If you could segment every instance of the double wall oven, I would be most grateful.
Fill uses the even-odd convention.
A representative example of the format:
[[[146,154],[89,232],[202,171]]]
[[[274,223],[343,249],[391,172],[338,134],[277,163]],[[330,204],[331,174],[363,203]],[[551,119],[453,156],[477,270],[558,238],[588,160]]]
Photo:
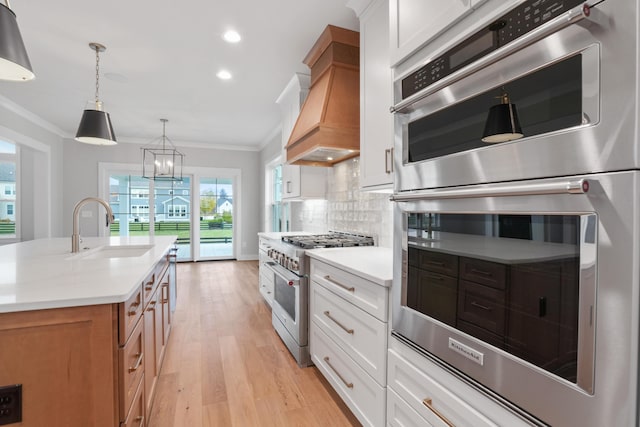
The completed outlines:
[[[576,0],[525,0],[504,15],[491,18],[481,30],[427,58],[411,58],[406,71],[395,76],[395,150],[394,233],[393,335],[535,424],[565,426],[638,425],[638,350],[640,290],[640,169],[638,135],[638,9],[636,0],[605,1],[594,7]],[[490,110],[506,94],[516,110],[522,134],[498,143],[483,143]]]
[[[374,246],[374,241],[373,237],[341,232],[331,232],[324,234],[298,233],[270,233],[271,238],[264,237],[260,238],[261,264],[273,276],[274,290],[272,309],[272,323],[274,328],[296,360],[299,366],[304,367],[312,365],[309,349],[309,274],[310,270],[309,259],[304,252],[309,249],[331,247]]]

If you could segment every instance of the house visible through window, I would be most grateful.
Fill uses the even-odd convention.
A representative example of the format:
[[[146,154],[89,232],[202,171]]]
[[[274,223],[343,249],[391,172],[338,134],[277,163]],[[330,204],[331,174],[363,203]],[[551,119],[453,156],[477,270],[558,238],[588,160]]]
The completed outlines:
[[[187,216],[187,206],[185,205],[169,205],[168,208],[168,217],[173,218],[178,218],[182,217],[183,218]]]
[[[7,215],[14,215],[14,205],[10,204],[7,204]]]

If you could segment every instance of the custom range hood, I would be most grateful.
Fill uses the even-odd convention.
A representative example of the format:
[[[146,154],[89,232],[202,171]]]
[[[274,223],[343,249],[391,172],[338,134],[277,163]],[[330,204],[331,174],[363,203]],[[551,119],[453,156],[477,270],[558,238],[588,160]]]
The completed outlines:
[[[308,95],[302,107],[286,146],[287,160],[288,164],[319,166],[331,166],[336,163],[358,155],[360,146],[359,137],[359,33],[354,31],[329,25],[323,32],[318,40],[303,61],[311,70],[311,84]]]

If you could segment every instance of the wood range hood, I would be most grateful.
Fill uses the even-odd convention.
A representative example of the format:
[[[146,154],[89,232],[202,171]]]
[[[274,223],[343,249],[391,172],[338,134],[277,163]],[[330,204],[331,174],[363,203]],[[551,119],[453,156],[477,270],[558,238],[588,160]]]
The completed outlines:
[[[296,165],[331,166],[336,163],[359,155],[360,143],[359,121],[360,117],[359,100],[359,32],[328,25],[303,61],[311,70],[311,79],[309,93],[302,107],[286,146],[287,163]]]

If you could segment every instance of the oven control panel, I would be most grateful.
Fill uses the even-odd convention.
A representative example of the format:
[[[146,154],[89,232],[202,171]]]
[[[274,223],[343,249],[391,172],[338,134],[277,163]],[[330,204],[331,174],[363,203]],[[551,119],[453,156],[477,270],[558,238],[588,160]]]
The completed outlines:
[[[513,41],[567,11],[583,3],[585,0],[528,0],[510,11],[484,28],[453,47],[439,57],[402,79],[401,84],[402,99],[405,99],[493,51]]]
[[[284,253],[272,248],[267,251],[267,256],[288,270],[293,271],[299,271],[299,262],[295,257],[290,257]]]

